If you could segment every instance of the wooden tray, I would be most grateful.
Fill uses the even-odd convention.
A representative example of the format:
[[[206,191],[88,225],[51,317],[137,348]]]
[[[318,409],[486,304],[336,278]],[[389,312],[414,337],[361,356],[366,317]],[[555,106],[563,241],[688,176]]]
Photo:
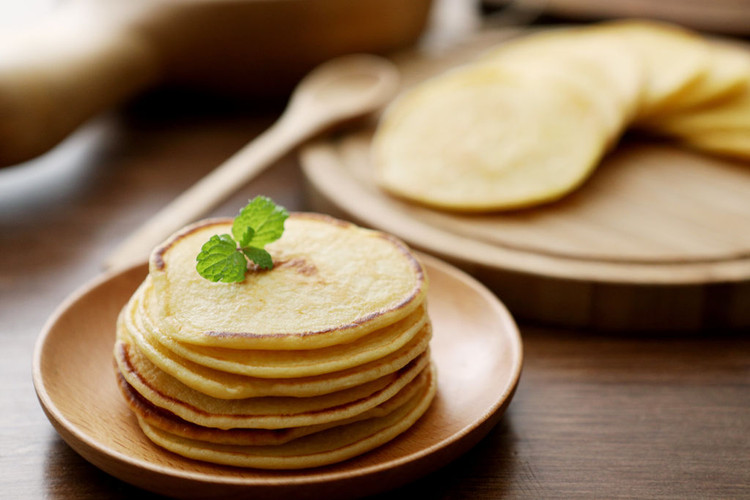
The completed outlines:
[[[750,326],[750,165],[698,154],[669,144],[625,139],[579,191],[559,202],[545,207],[497,215],[463,216],[423,208],[394,198],[375,187],[368,153],[374,126],[312,144],[301,152],[302,168],[310,189],[313,207],[399,236],[414,247],[441,257],[470,272],[494,290],[517,317],[562,325],[617,330],[635,329],[688,330],[715,327],[741,328]],[[443,57],[407,55],[398,62],[406,74],[406,85],[467,60],[503,37],[490,33]]]
[[[353,498],[397,487],[441,467],[473,446],[497,423],[510,402],[518,382],[522,364],[522,347],[518,329],[504,305],[480,283],[444,262],[425,256],[424,261],[431,280],[428,295],[428,310],[434,327],[430,350],[438,372],[438,392],[430,408],[414,426],[389,443],[359,457],[329,466],[297,471],[271,471],[226,467],[190,460],[156,447],[145,437],[117,387],[113,357],[116,316],[148,272],[145,264],[101,277],[73,294],[49,319],[36,343],[33,366],[34,386],[46,415],[65,441],[88,461],[115,477],[145,489],[177,498],[242,498],[284,500]]]

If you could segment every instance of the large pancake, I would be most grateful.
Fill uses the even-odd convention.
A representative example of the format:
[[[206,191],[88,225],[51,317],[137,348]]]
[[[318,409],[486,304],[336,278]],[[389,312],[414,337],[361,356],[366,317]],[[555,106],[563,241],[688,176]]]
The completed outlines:
[[[297,438],[334,427],[372,418],[385,416],[403,405],[429,382],[429,369],[425,369],[426,364],[417,377],[400,390],[392,397],[375,407],[351,417],[321,424],[273,429],[251,428],[236,428],[220,429],[203,426],[182,419],[173,413],[154,405],[129,384],[124,376],[118,373],[118,384],[132,410],[149,425],[178,436],[190,439],[215,443],[248,446],[280,445]]]
[[[347,369],[385,356],[401,348],[419,332],[428,320],[424,305],[419,306],[416,310],[404,318],[351,342],[317,349],[272,351],[268,350],[229,349],[220,347],[202,346],[180,342],[163,333],[151,319],[155,301],[150,297],[154,290],[148,277],[143,286],[139,288],[130,307],[136,308],[131,314],[138,314],[143,323],[143,332],[151,343],[158,342],[177,355],[201,365],[221,371],[264,378],[291,378],[317,375]]]
[[[363,384],[344,390],[322,395],[302,398],[288,397],[264,397],[235,400],[217,399],[190,388],[164,372],[154,365],[132,345],[118,341],[115,348],[115,357],[121,377],[145,399],[155,406],[167,410],[183,420],[202,426],[224,429],[233,428],[257,428],[274,429],[313,425],[335,421],[351,417],[371,409],[391,398],[412,381],[429,362],[429,351],[423,353],[400,370]]]
[[[386,443],[405,431],[410,427],[422,416],[429,406],[436,392],[436,377],[432,368],[430,372],[430,383],[421,391],[404,405],[382,417],[377,417],[336,427],[299,438],[277,446],[248,446],[226,445],[185,438],[155,427],[142,418],[138,419],[141,427],[149,439],[168,450],[185,457],[215,463],[234,466],[267,469],[297,469],[321,466],[341,461],[362,454]]]
[[[584,182],[611,144],[615,127],[607,113],[602,112],[600,95],[592,93],[559,74],[554,76],[555,88],[550,90],[550,81],[539,77],[539,72],[525,71],[499,65],[477,64],[460,67],[430,79],[400,95],[384,113],[372,142],[372,156],[378,183],[392,194],[437,208],[466,212],[477,212],[519,208],[557,200]]]
[[[698,138],[704,134],[731,132],[744,133],[746,138],[750,141],[750,63],[748,69],[748,79],[745,83],[743,91],[714,105],[693,109],[680,113],[676,113],[662,119],[657,123],[653,125],[654,129],[665,134],[671,135],[681,138]],[[750,62],[750,55],[747,60]]]
[[[641,120],[640,126],[649,126],[653,124],[658,127],[663,124],[665,119],[667,123],[676,117],[690,115],[694,112],[700,114],[714,104],[722,105],[727,101],[743,93],[750,83],[750,54],[745,47],[738,46],[705,40],[706,47],[709,52],[709,68],[702,78],[681,95],[679,100],[656,112],[651,112],[647,120]]]
[[[750,160],[750,142],[749,133],[737,130],[716,130],[682,138],[683,141],[690,146],[714,154],[721,155],[742,160]]]
[[[242,283],[215,283],[202,278],[195,269],[195,260],[203,244],[214,234],[231,232],[231,220],[203,221],[180,231],[153,252],[150,259],[150,270],[159,311],[153,321],[167,336],[181,342],[237,349],[313,349],[349,342],[397,321],[412,313],[423,302],[427,287],[425,271],[415,255],[401,242],[394,237],[321,215],[296,213],[287,218],[283,237],[266,247],[274,261],[274,268],[268,271],[251,269]]]
[[[190,388],[213,397],[223,399],[241,399],[253,397],[270,396],[310,397],[336,392],[363,384],[399,370],[425,351],[428,347],[432,332],[431,325],[428,321],[417,334],[401,348],[382,358],[354,367],[326,374],[305,377],[276,379],[253,377],[229,373],[202,366],[178,356],[158,342],[151,342],[144,334],[140,315],[133,314],[134,308],[129,305],[135,300],[131,298],[129,304],[124,307],[118,318],[117,333],[117,341],[129,344],[134,344],[152,363]]]
[[[633,50],[637,51],[639,58],[646,64],[643,99],[636,121],[643,120],[656,113],[662,113],[680,101],[700,85],[710,69],[710,52],[706,43],[697,35],[678,26],[657,21],[635,20],[622,20],[602,24],[593,28],[593,33],[601,32],[622,37]]]
[[[602,28],[596,29],[589,27],[567,27],[542,31],[512,40],[486,52],[478,61],[483,64],[497,64],[537,71],[540,78],[551,80],[562,78],[583,87],[595,97],[594,102],[599,110],[604,113],[611,128],[614,141],[640,109],[643,98],[646,66],[637,53],[623,38]]]

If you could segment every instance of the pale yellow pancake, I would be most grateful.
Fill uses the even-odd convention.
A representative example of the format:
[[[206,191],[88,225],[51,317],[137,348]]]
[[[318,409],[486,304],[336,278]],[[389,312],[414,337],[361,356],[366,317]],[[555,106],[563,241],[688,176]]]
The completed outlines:
[[[686,116],[693,112],[701,113],[705,109],[715,104],[721,105],[731,99],[745,92],[750,83],[750,51],[746,48],[742,48],[726,43],[708,40],[703,40],[709,52],[709,66],[703,77],[680,96],[679,100],[674,101],[668,106],[664,106],[659,110],[652,110],[647,119],[641,119],[638,125],[648,127],[653,123],[658,123],[664,120],[670,121],[673,117]]]
[[[410,382],[393,396],[377,406],[351,417],[320,424],[294,427],[268,429],[258,428],[232,428],[222,429],[199,425],[182,419],[178,416],[153,404],[128,383],[125,377],[118,373],[118,383],[126,400],[137,415],[151,426],[181,437],[215,443],[248,446],[280,445],[297,438],[334,427],[372,418],[385,416],[400,407],[420,391],[429,381],[430,370],[423,368],[415,379]]]
[[[287,219],[282,237],[266,247],[274,260],[274,268],[268,271],[251,269],[242,283],[215,283],[202,278],[195,269],[195,260],[202,246],[213,234],[230,233],[231,222],[227,220],[203,221],[178,233],[151,253],[150,272],[158,308],[154,322],[168,337],[181,342],[227,348],[283,350],[314,349],[349,342],[408,316],[423,303],[427,288],[425,270],[415,255],[400,240],[380,232],[369,230],[323,215],[295,213]]]
[[[225,399],[242,399],[251,397],[274,396],[310,397],[334,392],[357,386],[397,371],[424,352],[428,347],[432,332],[430,322],[426,323],[414,338],[398,350],[382,358],[354,367],[327,374],[307,377],[274,379],[245,376],[224,372],[203,366],[178,356],[158,342],[151,342],[144,334],[144,329],[141,316],[132,312],[138,309],[132,307],[136,294],[123,309],[118,319],[117,332],[118,341],[133,344],[155,365],[190,388],[216,398]]]
[[[372,157],[379,184],[394,195],[438,208],[466,212],[478,212],[519,208],[556,200],[579,186],[597,165],[611,142],[612,126],[598,109],[597,96],[559,78],[552,92],[546,80],[532,73],[499,66],[475,64],[458,68],[428,80],[400,96],[384,113],[373,140]]]
[[[181,437],[153,426],[144,419],[139,417],[139,424],[148,438],[158,445],[181,456],[208,462],[233,466],[267,469],[300,469],[326,465],[338,462],[360,455],[392,440],[407,430],[422,416],[429,406],[436,392],[436,377],[433,369],[430,373],[430,383],[421,391],[404,405],[382,417],[377,417],[336,427],[299,438],[277,446],[247,446],[225,445]]]
[[[747,82],[742,92],[714,104],[664,117],[657,122],[652,122],[652,128],[657,131],[682,138],[698,138],[702,135],[718,132],[729,132],[744,133],[750,140],[750,81]]]
[[[311,397],[260,397],[235,400],[217,399],[190,388],[164,372],[150,362],[138,349],[124,341],[117,341],[115,348],[115,357],[120,374],[131,387],[152,404],[196,425],[223,429],[236,428],[261,428],[270,429],[314,425],[348,418],[368,410],[388,400],[411,382],[429,362],[429,355],[427,351],[396,372],[345,390]]]
[[[704,152],[736,159],[745,160],[750,160],[750,135],[747,131],[717,130],[716,131],[706,132],[692,136],[687,136],[682,140],[689,146]]]
[[[272,351],[266,350],[231,349],[208,346],[201,346],[180,342],[163,333],[153,322],[151,309],[156,301],[151,298],[153,288],[148,277],[145,283],[136,293],[132,305],[136,310],[131,314],[138,314],[143,323],[143,333],[148,338],[150,343],[158,342],[178,356],[210,368],[231,373],[266,378],[294,378],[317,375],[341,370],[357,366],[383,357],[401,348],[419,333],[428,320],[424,305],[420,305],[416,310],[404,318],[351,342],[317,349]]]
[[[497,64],[523,71],[535,71],[548,81],[549,91],[554,93],[560,78],[580,87],[591,94],[599,111],[605,114],[606,121],[612,129],[612,142],[616,142],[619,135],[641,108],[646,78],[646,64],[639,55],[622,36],[599,29],[567,27],[542,31],[514,39],[488,51],[478,59],[477,64]]]
[[[691,108],[649,122],[648,129],[659,134],[674,138],[691,147],[707,153],[725,156],[745,160],[750,159],[750,70],[748,70],[748,80],[739,92],[732,96],[703,106]]]
[[[591,29],[623,37],[627,44],[638,53],[639,58],[645,63],[645,78],[641,108],[635,120],[645,119],[652,114],[668,108],[692,92],[706,75],[710,67],[710,53],[707,44],[696,34],[673,24],[644,20],[626,20],[604,23]]]

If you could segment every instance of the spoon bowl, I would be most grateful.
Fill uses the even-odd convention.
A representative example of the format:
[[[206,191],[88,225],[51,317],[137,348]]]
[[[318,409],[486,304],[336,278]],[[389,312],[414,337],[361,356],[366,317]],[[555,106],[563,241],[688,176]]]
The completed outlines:
[[[398,87],[399,80],[397,71],[392,63],[380,57],[368,55],[343,56],[323,64],[309,74],[298,86],[292,96],[286,116],[293,115],[298,119],[304,112],[319,120],[344,120],[348,117],[353,118],[378,109],[393,97]]]

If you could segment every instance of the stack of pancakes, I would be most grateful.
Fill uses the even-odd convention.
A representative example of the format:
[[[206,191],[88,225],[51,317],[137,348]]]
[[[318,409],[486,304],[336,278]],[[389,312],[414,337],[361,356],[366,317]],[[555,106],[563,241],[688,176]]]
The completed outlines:
[[[320,215],[291,214],[282,237],[266,247],[275,261],[273,270],[250,269],[243,283],[215,283],[198,276],[194,263],[202,245],[214,234],[230,233],[231,220],[205,220],[178,233],[151,254],[149,274],[119,315],[115,353],[119,385],[146,436],[160,446],[185,457],[221,464],[269,469],[293,469],[319,466],[345,460],[381,445],[409,428],[426,411],[436,391],[436,379],[429,351],[431,328],[425,305],[427,279],[424,268],[408,248],[393,237]]]

